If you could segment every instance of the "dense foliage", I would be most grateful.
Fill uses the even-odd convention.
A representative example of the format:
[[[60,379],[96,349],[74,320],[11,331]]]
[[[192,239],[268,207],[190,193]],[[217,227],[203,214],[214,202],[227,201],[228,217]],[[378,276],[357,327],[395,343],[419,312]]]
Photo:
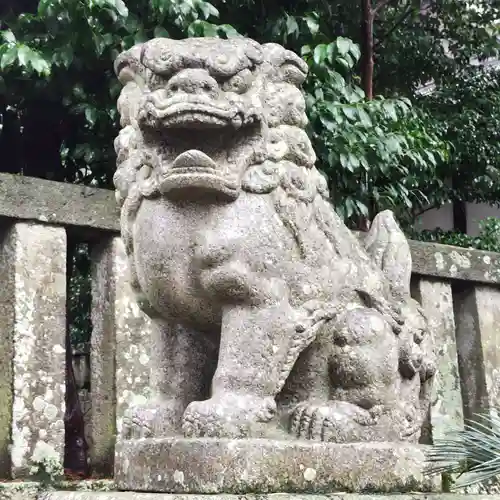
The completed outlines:
[[[422,99],[422,103],[440,124],[440,134],[453,143],[453,152],[448,161],[442,167],[442,175],[452,180],[449,187],[449,198],[465,201],[499,203],[500,196],[500,66],[472,67],[466,69],[446,84],[437,89],[434,93]]]
[[[325,17],[331,6],[313,2],[284,5],[269,3],[265,7],[249,2],[206,2],[202,0],[136,0],[125,3],[121,0],[39,0],[37,12],[8,16],[0,47],[0,68],[2,72],[3,128],[0,147],[10,171],[73,182],[82,182],[110,186],[114,160],[112,141],[117,129],[115,101],[120,88],[112,72],[112,61],[120,51],[153,36],[234,36],[239,33],[251,36],[261,41],[276,41],[302,53],[309,62],[311,71],[306,87],[312,137],[320,158],[320,166],[329,176],[335,204],[347,217],[370,216],[379,209],[391,207],[413,210],[425,205],[435,183],[442,183],[436,175],[436,164],[446,156],[447,146],[439,140],[429,119],[406,98],[366,100],[363,92],[357,85],[356,69],[361,53],[357,45],[333,30]]]
[[[442,243],[442,244],[493,252],[500,252],[500,219],[493,217],[489,217],[479,223],[479,234],[476,236],[472,236],[453,230],[446,231],[439,228],[432,230],[417,231],[413,230],[408,230],[408,236],[413,239],[430,242]]]

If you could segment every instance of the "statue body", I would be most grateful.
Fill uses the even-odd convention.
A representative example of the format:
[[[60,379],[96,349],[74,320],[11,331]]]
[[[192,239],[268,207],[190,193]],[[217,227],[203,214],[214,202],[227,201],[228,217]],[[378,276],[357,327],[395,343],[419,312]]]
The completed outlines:
[[[411,262],[408,243],[389,211],[379,214],[362,242],[348,230],[328,202],[327,181],[314,166],[316,158],[304,128],[307,123],[304,99],[299,89],[308,67],[294,54],[275,44],[260,45],[249,39],[189,39],[185,40],[155,39],[130,49],[118,58],[114,67],[124,87],[118,103],[123,128],[115,143],[119,161],[115,182],[122,209],[122,234],[129,258],[132,283],[140,304],[156,325],[152,351],[155,361],[151,381],[154,396],[147,404],[130,409],[122,431],[125,438],[177,436],[235,438],[267,437],[338,442],[375,441],[417,441],[429,401],[429,389],[435,369],[432,344],[424,314],[409,293]]]

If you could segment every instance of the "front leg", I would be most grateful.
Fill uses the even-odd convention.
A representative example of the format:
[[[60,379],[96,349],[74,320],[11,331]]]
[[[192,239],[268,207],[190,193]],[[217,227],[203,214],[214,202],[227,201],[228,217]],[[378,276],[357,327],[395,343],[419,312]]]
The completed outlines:
[[[156,317],[153,322],[150,354],[152,358],[152,370],[150,376],[151,397],[143,404],[131,406],[124,415],[121,435],[126,439],[172,436],[181,433],[182,416],[188,404],[192,401],[202,398],[209,393],[208,382],[214,373],[216,358],[216,348],[207,337],[201,333]]]
[[[276,428],[270,422],[276,414],[275,399],[299,354],[313,339],[306,336],[311,332],[304,332],[304,316],[290,305],[286,287],[283,281],[265,279],[251,273],[243,263],[230,262],[202,276],[205,289],[226,303],[222,308],[222,323],[218,365],[212,382],[210,399],[191,403],[184,414],[183,430],[186,436],[233,437],[263,437]]]

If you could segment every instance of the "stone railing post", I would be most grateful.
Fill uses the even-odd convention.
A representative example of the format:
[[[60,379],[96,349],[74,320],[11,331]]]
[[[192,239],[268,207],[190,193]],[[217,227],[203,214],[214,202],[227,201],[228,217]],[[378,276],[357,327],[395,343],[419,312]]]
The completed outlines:
[[[430,329],[433,332],[437,358],[437,371],[433,388],[433,394],[430,411],[431,439],[435,440],[443,437],[445,433],[452,429],[463,429],[463,416],[461,386],[459,373],[455,332],[455,325],[452,290],[450,283],[434,278],[427,278],[419,277],[415,282],[413,292],[416,298],[421,304],[431,324]]]
[[[499,343],[500,333],[500,289],[495,287],[470,284],[462,287],[461,291],[456,294],[455,313],[455,320],[457,324],[457,345],[464,403],[464,413],[467,418],[472,418],[476,412],[497,410],[500,404],[500,347]]]
[[[0,470],[0,476],[17,478],[30,474],[30,469],[49,460],[62,463],[64,454],[65,371],[66,301],[66,229],[31,223],[17,223],[0,236]]]
[[[130,404],[142,397],[149,384],[149,367],[148,340],[149,321],[139,309],[129,284],[127,262],[124,247],[120,237],[111,237],[93,248],[91,256],[93,265],[92,278],[92,322],[93,326],[91,356],[91,397],[92,401],[91,420],[92,447],[91,462],[93,470],[111,477],[113,470],[113,465],[115,434],[120,431],[124,413]]]

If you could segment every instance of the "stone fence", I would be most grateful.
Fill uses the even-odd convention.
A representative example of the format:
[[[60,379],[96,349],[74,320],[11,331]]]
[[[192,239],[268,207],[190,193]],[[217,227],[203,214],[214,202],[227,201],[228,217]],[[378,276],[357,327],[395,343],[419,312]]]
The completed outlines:
[[[0,176],[0,479],[27,477],[32,464],[48,457],[62,458],[64,450],[64,421],[66,312],[67,292],[66,259],[68,237],[90,243],[92,266],[92,336],[90,352],[76,353],[74,363],[78,380],[90,376],[90,407],[87,432],[91,439],[91,462],[94,470],[106,475],[112,475],[115,436],[128,405],[145,397],[148,385],[148,321],[139,310],[128,287],[126,261],[119,233],[119,215],[113,192],[4,174]],[[432,321],[439,353],[439,370],[426,438],[439,437],[447,430],[461,426],[465,417],[498,404],[500,376],[500,254],[411,241],[414,273],[412,286],[414,297],[421,302]]]

